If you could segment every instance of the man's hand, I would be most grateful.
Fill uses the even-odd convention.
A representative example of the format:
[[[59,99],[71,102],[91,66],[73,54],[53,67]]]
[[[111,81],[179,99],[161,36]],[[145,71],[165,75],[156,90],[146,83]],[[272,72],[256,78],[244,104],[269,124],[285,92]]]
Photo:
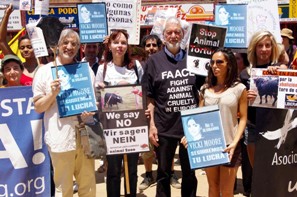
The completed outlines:
[[[158,136],[158,131],[156,127],[154,126],[152,127],[150,127],[149,134],[150,141],[153,145],[157,147],[159,146],[158,141],[159,141]]]

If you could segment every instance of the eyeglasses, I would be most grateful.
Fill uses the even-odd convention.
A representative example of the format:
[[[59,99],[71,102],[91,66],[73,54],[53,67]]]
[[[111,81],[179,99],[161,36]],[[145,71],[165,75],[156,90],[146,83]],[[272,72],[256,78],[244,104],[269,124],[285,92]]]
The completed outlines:
[[[211,60],[210,63],[211,67],[212,66],[215,64],[218,66],[220,66],[226,62],[227,61],[221,60]]]
[[[157,47],[157,44],[151,43],[147,44],[146,43],[145,47],[149,47],[154,46],[152,47]]]

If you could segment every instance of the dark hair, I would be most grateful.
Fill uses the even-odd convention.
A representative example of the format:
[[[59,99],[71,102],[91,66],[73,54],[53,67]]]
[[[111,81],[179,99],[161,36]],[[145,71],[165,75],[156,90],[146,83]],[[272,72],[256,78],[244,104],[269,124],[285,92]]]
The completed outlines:
[[[146,44],[146,41],[149,40],[156,40],[158,48],[160,48],[162,46],[162,42],[160,38],[156,35],[154,34],[150,34],[152,35],[147,35],[142,38],[141,42],[141,46],[144,48]]]
[[[224,83],[226,86],[226,88],[228,88],[232,86],[237,82],[239,81],[237,73],[238,72],[237,63],[234,53],[232,51],[225,48],[219,48],[213,52],[211,56],[211,60],[215,53],[222,52],[224,56],[227,61],[227,75]],[[208,71],[208,76],[206,80],[206,83],[207,87],[205,88],[215,87],[213,86],[217,85],[217,79],[214,75],[214,74],[211,67]]]
[[[138,46],[133,46],[131,47],[130,48],[131,54],[131,58],[135,58],[133,57],[138,56],[142,57],[143,60],[146,60],[147,59],[147,55],[145,50],[142,48]]]
[[[12,59],[9,60],[5,61],[5,63],[1,65],[1,72],[4,73],[4,69],[5,65],[6,65],[11,62],[13,62],[17,63],[20,67],[20,68],[23,72],[24,68],[23,63],[22,65],[19,61]]]
[[[112,61],[113,58],[112,53],[109,49],[109,47],[108,47],[111,43],[111,41],[115,40],[118,36],[118,35],[122,33],[128,41],[129,36],[126,30],[118,29],[120,30],[113,30],[109,37],[108,41],[105,45],[104,57],[105,63],[106,64],[111,61]],[[132,61],[132,59],[130,53],[130,48],[128,44],[127,50],[124,56],[124,64],[125,66],[126,64],[128,69],[132,69],[134,65]]]
[[[22,41],[27,39],[30,40],[31,43],[31,41],[27,33],[26,34],[20,37],[18,41],[18,48],[21,42]]]
[[[241,57],[243,61],[243,63],[245,67],[249,66],[250,63],[249,62],[247,57],[247,53],[238,53]]]

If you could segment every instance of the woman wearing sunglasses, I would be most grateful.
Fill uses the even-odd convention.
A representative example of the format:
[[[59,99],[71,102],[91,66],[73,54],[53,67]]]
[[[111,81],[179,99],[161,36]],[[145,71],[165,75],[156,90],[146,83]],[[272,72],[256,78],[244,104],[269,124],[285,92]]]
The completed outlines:
[[[230,164],[211,167],[205,169],[209,186],[208,197],[232,197],[236,174],[241,163],[240,158],[240,143],[238,143],[244,131],[247,120],[247,94],[246,87],[238,81],[238,73],[236,58],[232,52],[223,48],[219,48],[212,54],[210,63],[211,67],[208,72],[208,76],[206,82],[201,89],[199,106],[218,105],[220,110],[224,132],[224,136],[226,141],[227,146],[224,151],[229,154]],[[187,147],[187,142],[184,137],[181,142]]]

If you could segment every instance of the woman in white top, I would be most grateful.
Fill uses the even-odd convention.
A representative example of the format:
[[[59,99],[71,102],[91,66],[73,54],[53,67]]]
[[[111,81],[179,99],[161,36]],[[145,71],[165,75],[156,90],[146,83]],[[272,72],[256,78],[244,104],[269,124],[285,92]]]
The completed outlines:
[[[128,33],[124,30],[115,30],[109,37],[107,45],[105,48],[104,55],[105,63],[99,66],[96,76],[96,83],[100,88],[104,88],[106,85],[110,86],[132,84],[140,83],[143,73],[143,69],[138,61],[133,61],[130,56],[129,52],[128,39]],[[120,192],[121,170],[122,168],[123,154],[116,155],[107,155],[107,160],[108,164],[107,171],[107,197],[120,197]],[[138,153],[132,153],[127,155],[128,161],[129,180],[130,186],[130,195],[127,195],[125,190],[125,196],[136,197],[137,181],[137,175]]]
[[[212,54],[210,64],[212,69],[209,69],[206,84],[201,89],[199,106],[218,105],[220,110],[224,131],[224,135],[227,146],[224,151],[229,154],[230,164],[211,167],[205,169],[209,186],[209,197],[232,197],[236,174],[240,163],[240,144],[238,143],[243,134],[247,120],[247,92],[244,85],[238,82],[237,73],[238,72],[236,59],[233,53],[223,48],[218,49]],[[181,142],[187,147],[187,141],[184,137]]]
[[[199,106],[205,106],[218,104],[220,109],[224,131],[224,134],[227,146],[224,152],[229,153],[229,157],[232,162],[228,165],[223,165],[207,168],[206,167],[206,172],[209,185],[209,197],[229,197],[233,196],[233,189],[236,175],[240,162],[238,162],[240,151],[240,147],[238,143],[244,131],[247,120],[247,93],[244,85],[238,82],[237,67],[236,59],[233,53],[225,49],[218,49],[213,54],[210,61],[211,69],[209,69],[207,82],[202,88],[200,102]]]

